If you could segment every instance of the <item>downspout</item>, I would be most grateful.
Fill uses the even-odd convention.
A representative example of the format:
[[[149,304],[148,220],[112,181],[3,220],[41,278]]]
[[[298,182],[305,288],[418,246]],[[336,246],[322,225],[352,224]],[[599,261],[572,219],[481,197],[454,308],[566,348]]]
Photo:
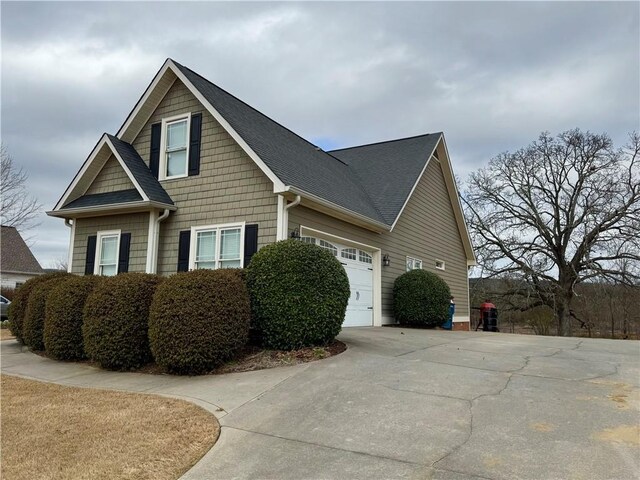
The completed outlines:
[[[159,217],[155,219],[156,224],[155,227],[155,237],[153,240],[153,251],[152,253],[153,257],[152,271],[149,273],[157,273],[157,269],[158,247],[159,243],[160,223],[166,219],[170,215],[170,210],[166,207],[163,212]]]
[[[284,225],[282,227],[284,235],[284,239],[286,240],[288,236],[288,210],[300,204],[301,200],[301,196],[300,195],[296,195],[296,197],[293,202],[289,203],[290,204],[285,205],[284,210],[283,221]]]
[[[75,238],[75,220],[70,219],[65,217],[64,221],[66,226],[70,228],[70,238],[68,254],[67,268],[67,272],[70,273],[72,272],[72,267],[73,253]]]

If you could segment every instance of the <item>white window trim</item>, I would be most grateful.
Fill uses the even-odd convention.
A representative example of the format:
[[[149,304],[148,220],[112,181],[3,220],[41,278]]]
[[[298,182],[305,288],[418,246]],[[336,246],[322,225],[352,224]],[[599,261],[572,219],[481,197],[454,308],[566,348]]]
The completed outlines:
[[[443,272],[446,268],[446,262],[441,260],[436,259],[435,262],[435,268],[439,270],[443,270]],[[440,266],[438,265],[441,264]]]
[[[414,257],[408,256],[406,256],[405,266],[407,264],[410,259],[412,263],[412,267],[411,269],[407,269],[407,271],[409,271],[417,269],[422,269],[423,265],[423,261],[420,259]],[[416,262],[419,262],[420,266],[419,268],[416,268]]]
[[[170,180],[188,177],[189,161],[190,135],[191,112],[190,112],[162,119],[161,134],[160,144],[161,148],[159,166],[159,180]],[[174,122],[178,121],[187,119],[186,134],[186,157],[185,174],[180,175],[168,176],[166,175],[167,163],[166,140],[167,125]]]
[[[117,236],[116,261],[116,276],[118,272],[119,257],[119,253],[121,240],[121,230],[111,230],[107,231],[97,231],[96,252],[94,262],[94,275],[101,275],[100,270],[100,262],[102,246],[102,238],[112,236]]]
[[[240,228],[240,268],[244,268],[244,248],[245,226],[246,222],[241,222],[237,223],[233,223],[192,227],[191,226],[190,242],[189,265],[189,270],[195,270],[196,266],[197,232],[217,230],[216,237],[216,256],[213,262],[217,265],[220,261],[219,258],[219,251],[221,243],[219,232],[223,230]]]

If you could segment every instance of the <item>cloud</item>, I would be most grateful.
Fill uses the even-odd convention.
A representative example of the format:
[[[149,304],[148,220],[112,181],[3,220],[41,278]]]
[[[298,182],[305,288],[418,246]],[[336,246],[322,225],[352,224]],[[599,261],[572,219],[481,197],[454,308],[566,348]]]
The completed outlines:
[[[333,148],[444,130],[456,173],[463,178],[501,151],[516,149],[533,141],[543,129],[554,133],[575,127],[609,133],[618,145],[625,141],[628,131],[639,129],[640,93],[640,5],[629,2],[412,2],[346,3],[68,2],[1,2],[2,91],[2,139],[17,162],[29,172],[31,192],[50,210],[104,131],[115,133],[166,57],[176,59],[311,141]],[[43,222],[33,234],[35,256],[44,264],[66,255],[69,231],[61,221],[43,215]]]

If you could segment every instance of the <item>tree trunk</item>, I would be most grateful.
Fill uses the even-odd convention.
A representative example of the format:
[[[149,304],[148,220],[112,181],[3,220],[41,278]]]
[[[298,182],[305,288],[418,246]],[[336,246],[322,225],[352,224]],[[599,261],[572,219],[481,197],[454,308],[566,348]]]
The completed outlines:
[[[558,332],[557,332],[559,336],[571,336],[572,334],[570,318],[569,313],[569,298],[559,298],[556,302],[555,309],[558,322]]]

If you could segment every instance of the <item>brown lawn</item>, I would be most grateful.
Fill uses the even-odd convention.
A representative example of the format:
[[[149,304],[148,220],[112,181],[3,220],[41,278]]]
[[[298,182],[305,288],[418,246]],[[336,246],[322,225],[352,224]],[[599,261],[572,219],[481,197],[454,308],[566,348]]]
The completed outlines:
[[[189,469],[213,446],[219,435],[219,425],[215,417],[199,407],[185,401],[148,395],[66,387],[1,375],[1,469],[0,476],[3,480],[22,479],[84,479],[107,478],[111,480],[122,479],[176,479]]]
[[[0,341],[3,340],[11,339],[15,338],[9,329],[0,329]]]

